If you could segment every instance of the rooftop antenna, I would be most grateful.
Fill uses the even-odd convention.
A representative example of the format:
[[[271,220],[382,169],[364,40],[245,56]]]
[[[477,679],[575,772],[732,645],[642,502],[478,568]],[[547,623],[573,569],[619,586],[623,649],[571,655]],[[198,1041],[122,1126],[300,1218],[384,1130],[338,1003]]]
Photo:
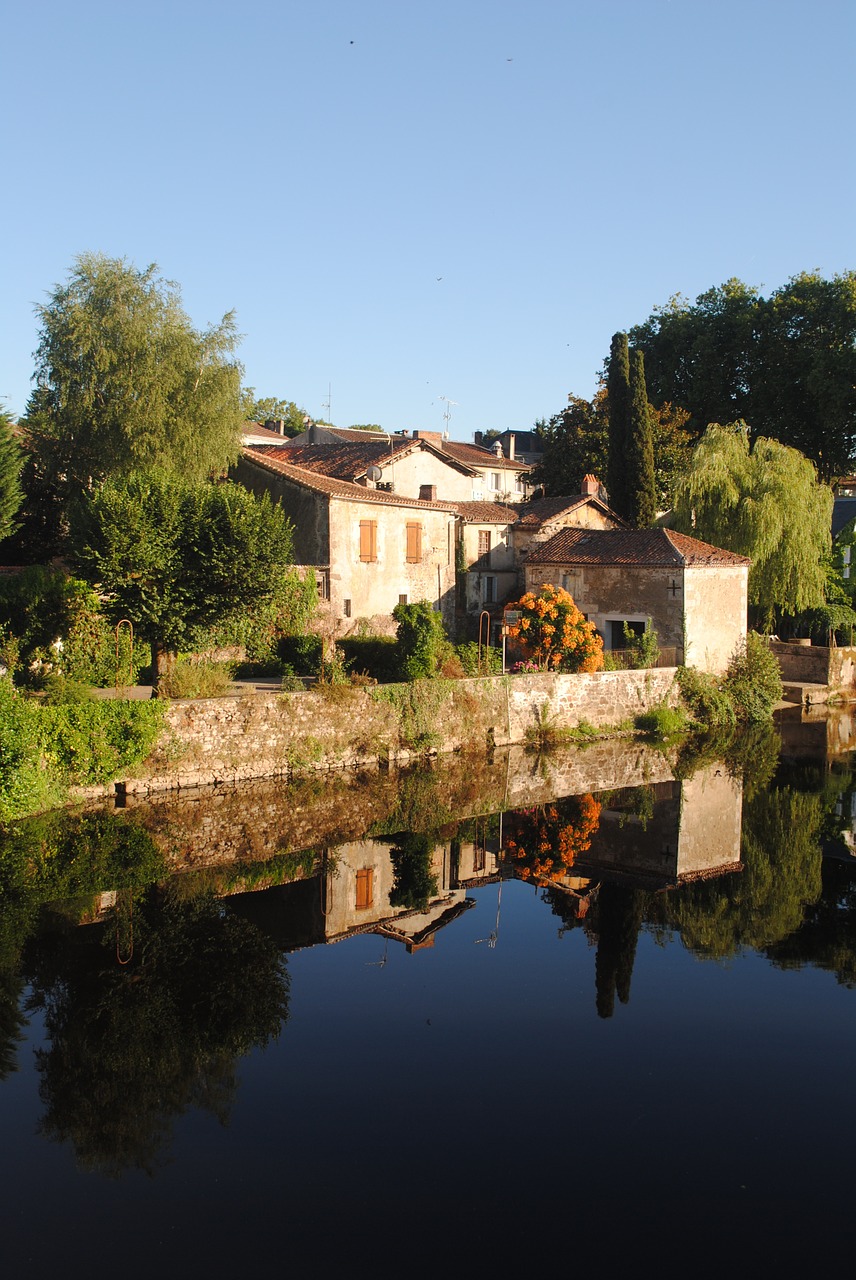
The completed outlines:
[[[444,396],[437,397],[444,402],[445,406],[442,416],[445,424],[443,434],[443,439],[447,441],[449,438],[449,423],[451,416],[451,410],[453,406],[457,406],[458,403]]]
[[[331,408],[332,392],[331,384],[328,383],[328,396],[326,401],[322,403],[322,410],[326,410],[326,421],[332,426]]]

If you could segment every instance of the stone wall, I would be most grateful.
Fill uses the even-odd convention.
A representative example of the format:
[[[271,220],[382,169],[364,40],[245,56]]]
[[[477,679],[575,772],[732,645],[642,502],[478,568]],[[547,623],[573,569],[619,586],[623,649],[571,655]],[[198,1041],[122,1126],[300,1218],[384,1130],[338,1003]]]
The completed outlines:
[[[622,671],[577,675],[528,675],[467,680],[431,680],[369,688],[327,686],[297,694],[249,694],[244,697],[172,701],[166,711],[166,732],[148,762],[116,788],[122,793],[140,793],[265,777],[289,777],[321,770],[400,762],[432,752],[484,753],[495,746],[523,743],[538,728],[577,728],[582,722],[600,729],[623,723],[664,701],[677,702],[673,668],[644,671]]]
[[[771,648],[778,660],[783,680],[787,682],[820,684],[828,686],[831,692],[848,693],[852,698],[856,693],[856,648],[848,647],[828,648],[821,646],[789,642],[771,641]]]

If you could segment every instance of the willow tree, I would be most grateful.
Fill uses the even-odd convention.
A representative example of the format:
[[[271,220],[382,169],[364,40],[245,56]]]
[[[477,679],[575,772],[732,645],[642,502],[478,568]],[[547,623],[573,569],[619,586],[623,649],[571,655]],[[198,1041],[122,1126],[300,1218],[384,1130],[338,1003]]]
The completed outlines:
[[[25,425],[29,435],[29,460],[25,480],[41,508],[52,506],[56,524],[71,500],[109,478],[152,467],[192,483],[222,472],[239,457],[241,422],[241,366],[233,356],[239,339],[232,312],[205,330],[196,330],[182,307],[178,286],[159,277],[155,264],[141,270],[124,260],[86,253],[76,258],[66,283],[56,286],[37,310],[40,326],[35,369],[36,390],[28,407]]]
[[[750,447],[747,424],[738,422],[726,426],[710,424],[695,449],[689,468],[675,486],[675,527],[704,541],[752,558],[749,580],[749,603],[755,610],[759,624],[767,628],[777,614],[794,615],[823,604],[826,578],[825,565],[831,549],[832,492],[818,481],[814,465],[797,450],[761,437]]]

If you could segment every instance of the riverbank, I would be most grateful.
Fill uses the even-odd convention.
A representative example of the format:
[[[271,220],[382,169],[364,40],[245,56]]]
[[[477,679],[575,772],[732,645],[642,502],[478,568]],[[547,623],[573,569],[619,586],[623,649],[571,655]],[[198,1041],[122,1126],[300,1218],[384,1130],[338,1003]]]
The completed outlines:
[[[163,735],[146,761],[107,787],[91,788],[77,794],[142,794],[269,777],[289,778],[317,771],[402,763],[422,755],[458,752],[483,754],[498,746],[522,744],[548,732],[576,731],[596,736],[619,726],[631,728],[636,717],[662,704],[677,705],[678,695],[674,668],[567,675],[542,673],[463,680],[434,679],[365,688],[331,684],[300,693],[252,693],[239,698],[176,700],[166,705]]]

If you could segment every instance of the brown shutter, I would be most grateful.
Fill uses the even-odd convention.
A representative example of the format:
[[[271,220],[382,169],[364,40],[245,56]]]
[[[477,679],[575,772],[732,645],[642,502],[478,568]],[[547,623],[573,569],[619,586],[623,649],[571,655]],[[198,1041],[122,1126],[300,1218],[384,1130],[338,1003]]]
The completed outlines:
[[[373,521],[360,521],[360,561],[366,563],[377,561],[377,524]]]
[[[406,526],[406,562],[415,564],[421,563],[422,555],[421,540],[422,528],[421,524],[408,522]]]

